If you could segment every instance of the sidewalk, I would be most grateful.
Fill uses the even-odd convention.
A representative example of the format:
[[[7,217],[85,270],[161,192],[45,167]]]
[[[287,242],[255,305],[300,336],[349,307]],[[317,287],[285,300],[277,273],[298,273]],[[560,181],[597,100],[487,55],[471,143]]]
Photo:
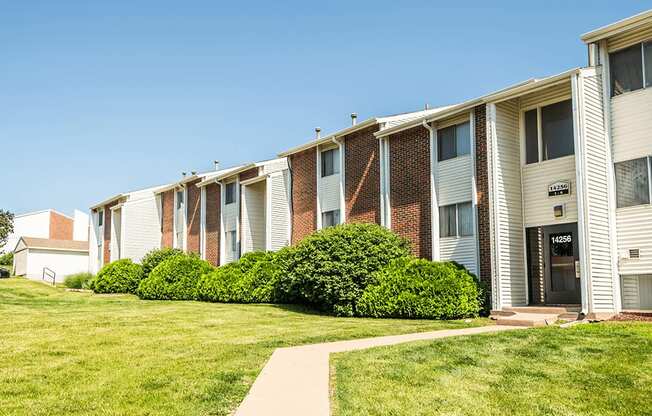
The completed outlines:
[[[329,354],[333,353],[357,350],[421,340],[431,340],[448,337],[486,333],[517,329],[516,326],[489,326],[418,333],[325,343],[277,349],[261,372],[235,414],[237,416],[274,416],[278,415],[291,416],[330,416],[329,380]]]

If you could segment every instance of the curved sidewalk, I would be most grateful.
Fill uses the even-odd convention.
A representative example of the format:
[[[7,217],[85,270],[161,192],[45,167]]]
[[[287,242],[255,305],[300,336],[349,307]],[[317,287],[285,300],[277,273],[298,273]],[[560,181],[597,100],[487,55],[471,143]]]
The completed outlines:
[[[448,330],[444,330],[334,342],[276,349],[256,380],[235,414],[237,416],[274,416],[278,415],[291,416],[330,416],[329,380],[329,354],[333,353],[356,350],[422,340],[429,340],[450,337],[495,332],[517,329],[523,329],[523,327],[502,326],[488,326]]]

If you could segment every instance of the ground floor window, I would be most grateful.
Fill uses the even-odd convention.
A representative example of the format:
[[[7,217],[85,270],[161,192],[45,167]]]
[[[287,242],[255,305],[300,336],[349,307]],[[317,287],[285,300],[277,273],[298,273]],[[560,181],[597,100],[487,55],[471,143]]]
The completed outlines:
[[[322,228],[326,228],[332,226],[338,225],[340,222],[340,211],[338,210],[330,210],[332,211],[323,212],[322,215]]]
[[[473,212],[471,202],[464,202],[466,203],[461,203],[442,206],[439,209],[439,217],[440,237],[473,236]]]

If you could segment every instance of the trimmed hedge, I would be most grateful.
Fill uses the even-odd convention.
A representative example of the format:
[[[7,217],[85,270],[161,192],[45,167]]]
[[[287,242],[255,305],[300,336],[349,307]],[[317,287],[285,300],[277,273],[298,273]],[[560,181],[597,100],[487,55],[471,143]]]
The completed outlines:
[[[92,285],[92,289],[97,293],[135,293],[143,276],[143,270],[141,265],[133,263],[130,259],[121,259],[105,265],[99,272]]]
[[[167,248],[155,249],[151,250],[142,257],[141,263],[145,277],[149,276],[149,275],[154,268],[163,261],[173,256],[180,255],[184,255],[184,252],[182,250],[175,248]]]
[[[278,273],[278,267],[275,262],[276,254],[271,252],[252,252],[246,254],[239,260],[220,267],[200,278],[197,291],[198,299],[206,301],[230,303],[270,303],[275,301],[275,284]]]
[[[303,240],[295,247],[280,256],[287,256],[278,260],[283,264],[284,275],[278,284],[285,300],[294,303],[305,303],[340,316],[356,316],[356,304],[368,284],[373,281],[373,274],[394,260],[410,255],[408,242],[385,228],[375,224],[347,224],[327,228],[316,232]]]
[[[357,311],[360,316],[391,318],[454,319],[477,316],[482,307],[481,301],[482,291],[476,278],[463,267],[451,262],[433,262],[428,260],[409,257],[395,260],[376,274],[376,282],[366,288],[357,305]]]
[[[156,266],[147,277],[140,282],[137,293],[140,298],[145,299],[174,300],[193,300],[197,298],[197,284],[201,275],[211,272],[213,268],[209,263],[193,255],[174,255],[169,257]]]
[[[78,273],[69,275],[65,277],[64,281],[64,285],[68,288],[79,289],[90,289],[93,281],[96,277],[92,274],[87,272]]]

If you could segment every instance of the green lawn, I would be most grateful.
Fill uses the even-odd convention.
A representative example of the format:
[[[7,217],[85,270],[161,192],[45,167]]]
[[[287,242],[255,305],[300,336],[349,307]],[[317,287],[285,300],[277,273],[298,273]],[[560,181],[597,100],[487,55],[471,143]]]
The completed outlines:
[[[235,409],[275,348],[317,342],[487,324],[487,320],[477,320],[470,323],[429,321],[350,319],[322,316],[303,309],[263,305],[230,305],[190,302],[141,301],[132,296],[104,296],[67,291],[23,279],[0,279],[0,415],[160,415],[226,415]]]
[[[338,354],[331,358],[334,408],[336,415],[444,415],[652,415],[652,324],[634,323],[603,323],[582,325],[566,329],[554,327],[416,343]]]

